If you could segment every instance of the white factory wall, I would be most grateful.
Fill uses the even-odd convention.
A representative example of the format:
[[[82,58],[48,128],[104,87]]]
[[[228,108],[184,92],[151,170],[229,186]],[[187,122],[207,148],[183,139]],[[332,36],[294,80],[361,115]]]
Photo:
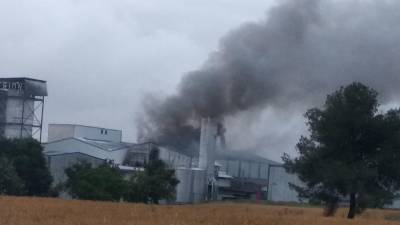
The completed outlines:
[[[205,189],[207,185],[207,182],[205,178],[206,176],[206,171],[199,168],[192,168],[193,174],[193,202],[196,203],[200,202],[204,200],[206,191]]]
[[[297,175],[287,173],[283,167],[271,167],[270,178],[268,190],[268,200],[278,202],[300,202],[297,195],[297,192],[291,188],[290,189],[289,182],[302,187],[303,183],[299,179]]]
[[[191,202],[192,196],[191,197],[192,180],[192,170],[189,168],[177,168],[175,171],[176,178],[180,181],[179,182],[176,188],[176,202],[179,203],[187,203]]]
[[[104,140],[114,142],[121,142],[122,140],[122,131],[120,130],[116,130],[101,128],[82,126],[75,126],[75,130],[74,135],[76,137],[83,137],[89,139],[100,140]]]
[[[113,142],[122,142],[122,130],[116,130],[103,128],[84,126],[80,125],[60,124],[49,124],[49,131],[48,140],[49,142],[62,139],[74,137],[77,138],[85,138],[95,140],[101,140]]]
[[[84,161],[89,163],[94,166],[98,166],[105,162],[103,159],[100,159],[80,153],[75,152],[77,153],[68,153],[56,155],[51,155],[47,156],[46,155],[48,164],[51,174],[53,178],[53,185],[57,185],[58,184],[66,181],[67,177],[65,173],[65,169],[66,169],[81,161]]]
[[[74,137],[74,126],[70,125],[58,124],[49,124],[48,129],[48,142],[52,142],[58,140]]]
[[[175,169],[176,178],[180,181],[176,188],[176,203],[197,203],[201,202],[205,200],[206,191],[207,187],[206,176],[206,170],[198,168],[188,168],[180,167]]]

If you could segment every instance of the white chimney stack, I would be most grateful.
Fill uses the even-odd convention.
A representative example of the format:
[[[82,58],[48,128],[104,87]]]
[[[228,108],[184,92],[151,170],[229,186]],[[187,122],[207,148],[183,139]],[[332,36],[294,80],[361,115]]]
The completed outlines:
[[[214,174],[215,151],[216,146],[217,130],[217,123],[216,123],[209,118],[205,119],[202,119],[201,124],[200,148],[199,153],[199,168],[207,170],[207,174],[212,175],[210,174]]]

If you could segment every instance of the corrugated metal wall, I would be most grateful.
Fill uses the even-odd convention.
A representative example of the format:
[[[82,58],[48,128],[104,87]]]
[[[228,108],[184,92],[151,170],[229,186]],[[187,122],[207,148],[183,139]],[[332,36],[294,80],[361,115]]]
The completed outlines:
[[[290,189],[289,182],[299,186],[303,185],[302,183],[296,175],[287,173],[283,167],[271,167],[270,178],[268,190],[268,200],[278,202],[300,202],[297,196],[297,192],[291,188]]]
[[[1,90],[0,91],[0,136],[4,136],[5,135],[5,131],[6,113],[7,95],[7,91]]]
[[[54,180],[53,184],[55,185],[66,181],[67,177],[65,173],[65,170],[73,165],[82,161],[86,161],[94,166],[98,166],[105,162],[104,161],[104,160],[89,156],[84,154],[78,153],[68,153],[64,154],[47,156],[48,165],[49,167]]]

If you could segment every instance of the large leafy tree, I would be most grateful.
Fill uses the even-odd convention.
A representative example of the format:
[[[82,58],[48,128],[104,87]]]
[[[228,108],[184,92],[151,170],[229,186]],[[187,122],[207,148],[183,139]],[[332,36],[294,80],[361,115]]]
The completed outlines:
[[[86,162],[80,162],[67,169],[65,171],[68,178],[66,182],[65,186],[73,198],[92,200],[113,201],[117,201],[121,200],[125,192],[126,188],[126,183],[121,173],[117,169],[106,163],[97,167],[92,167],[92,165]]]
[[[379,207],[391,202],[400,186],[400,110],[390,110],[386,113],[378,113],[378,95],[376,91],[360,83],[352,83],[328,96],[322,109],[314,108],[307,111],[305,115],[307,119],[310,133],[309,137],[302,136],[297,146],[299,156],[293,159],[286,154],[282,157],[289,172],[296,173],[305,184],[304,187],[295,186],[300,196],[325,202],[332,214],[340,199],[349,198],[349,207],[348,218],[354,218],[355,214],[360,213],[367,207]]]
[[[175,195],[175,190],[176,186],[179,182],[175,176],[175,171],[168,168],[164,162],[160,160],[155,159],[150,161],[143,172],[139,172],[133,176],[129,182],[129,190],[126,195],[126,201],[139,202],[158,204],[161,199],[173,199]]]
[[[20,194],[35,196],[45,196],[49,195],[52,179],[51,175],[47,166],[46,161],[42,152],[43,148],[39,142],[31,138],[29,139],[0,139],[0,157],[6,158],[10,162],[12,162],[12,168],[6,166],[4,169],[8,168],[9,170],[13,169],[19,178],[24,184],[24,189]]]
[[[0,157],[0,194],[11,195],[20,195],[24,193],[24,184],[23,180],[19,177],[12,162],[7,158],[3,157]]]

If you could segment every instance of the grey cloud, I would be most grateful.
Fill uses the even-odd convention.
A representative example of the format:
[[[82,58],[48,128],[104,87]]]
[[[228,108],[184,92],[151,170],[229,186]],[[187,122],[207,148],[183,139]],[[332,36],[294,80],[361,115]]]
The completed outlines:
[[[230,32],[222,39],[218,48],[200,68],[186,74],[179,84],[177,94],[152,104],[147,104],[144,120],[148,129],[146,135],[166,143],[183,147],[189,144],[197,138],[198,120],[202,117],[214,117],[218,118],[235,117],[240,120],[248,111],[261,110],[267,107],[289,110],[289,119],[302,114],[307,107],[320,106],[326,94],[353,81],[363,82],[378,90],[384,103],[389,103],[398,97],[400,81],[400,67],[398,62],[400,58],[400,29],[396,21],[400,19],[398,12],[400,3],[396,1],[339,1],[317,0],[285,0],[269,11],[267,19],[257,22],[247,23]],[[292,133],[288,130],[286,143],[283,134],[274,136],[282,141],[280,152],[290,143],[294,146]],[[192,138],[176,140],[176,136],[182,136],[192,134]],[[269,128],[258,128],[259,137]],[[274,135],[263,135],[271,143]],[[272,129],[279,129],[279,124],[275,124]],[[241,144],[237,139],[231,142]],[[299,126],[297,130],[305,130]],[[259,142],[252,145],[260,146]]]
[[[187,1],[174,0],[170,1],[154,0],[143,1],[135,0],[110,1],[106,0],[40,0],[36,1],[24,0],[19,1],[5,0],[0,2],[0,76],[28,76],[48,80],[49,96],[46,101],[45,116],[45,123],[77,123],[123,129],[125,140],[135,141],[134,113],[140,109],[140,99],[146,92],[154,91],[166,94],[175,92],[175,87],[184,72],[199,65],[215,45],[218,37],[242,21],[255,18],[262,14],[267,6],[266,1],[256,0],[248,7],[246,2],[231,4],[225,1],[203,1],[193,4]]]

